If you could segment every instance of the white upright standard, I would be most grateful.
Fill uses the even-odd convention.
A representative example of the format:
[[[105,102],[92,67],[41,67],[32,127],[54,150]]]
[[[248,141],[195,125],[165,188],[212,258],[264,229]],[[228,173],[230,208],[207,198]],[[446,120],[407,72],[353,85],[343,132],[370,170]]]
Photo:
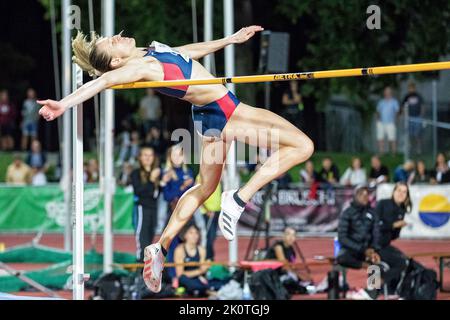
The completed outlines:
[[[73,268],[72,272],[73,290],[73,300],[84,300],[84,282],[86,278],[84,271],[84,221],[83,217],[84,213],[83,198],[84,183],[83,178],[83,114],[82,103],[74,107],[74,115],[72,119],[73,153],[73,181],[72,190],[73,198],[72,205],[73,215]],[[83,73],[80,67],[74,63],[72,66],[73,78],[73,92],[83,85]]]
[[[236,165],[236,143],[232,142],[227,155],[227,172],[228,186],[234,189],[239,188],[239,178]],[[234,0],[224,0],[224,37],[234,34]],[[235,76],[235,66],[234,45],[225,46],[225,77],[231,77]],[[238,237],[236,236],[234,240],[229,243],[229,261],[231,265],[236,265],[238,258]],[[227,88],[235,94],[235,87],[233,83],[227,84]]]

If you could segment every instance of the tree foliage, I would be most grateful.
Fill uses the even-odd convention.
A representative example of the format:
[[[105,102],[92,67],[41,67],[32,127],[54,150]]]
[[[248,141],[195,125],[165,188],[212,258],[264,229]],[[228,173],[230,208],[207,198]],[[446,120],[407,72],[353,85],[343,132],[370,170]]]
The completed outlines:
[[[448,25],[450,14],[450,2],[446,0],[431,0],[413,1],[407,0],[385,1],[364,1],[332,0],[313,1],[299,0],[280,0],[276,10],[290,20],[292,24],[303,25],[302,31],[307,39],[306,49],[308,53],[298,61],[298,67],[302,70],[320,70],[376,66],[437,61],[449,52],[450,31]],[[324,80],[309,82],[306,87],[309,94],[314,96],[323,106],[332,94],[340,93],[344,94],[363,110],[369,108],[368,97],[371,93],[378,92],[386,84],[397,86],[400,80],[409,75],[401,76],[385,76],[372,79],[353,78]],[[381,10],[381,30],[369,30],[365,24],[370,15],[366,13],[368,5],[377,4]],[[416,77],[430,76],[430,74],[417,74]]]

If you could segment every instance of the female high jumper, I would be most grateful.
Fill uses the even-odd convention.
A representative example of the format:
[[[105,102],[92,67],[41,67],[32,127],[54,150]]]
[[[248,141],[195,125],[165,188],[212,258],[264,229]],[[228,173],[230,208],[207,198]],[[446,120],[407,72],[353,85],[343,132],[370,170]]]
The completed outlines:
[[[171,242],[189,220],[198,207],[213,193],[220,180],[229,146],[233,140],[271,150],[271,155],[246,184],[239,189],[223,192],[219,222],[219,226],[225,238],[230,241],[235,238],[237,222],[246,204],[259,189],[294,166],[307,160],[313,154],[314,148],[313,141],[296,127],[281,117],[265,109],[252,107],[240,101],[223,85],[195,85],[163,88],[159,89],[161,93],[179,98],[192,104],[192,116],[202,140],[202,148],[200,164],[201,183],[195,185],[180,198],[166,227],[158,243],[148,246],[145,250],[143,277],[148,288],[156,293],[160,291],[164,259]],[[219,40],[191,44],[173,48],[155,41],[148,47],[136,47],[135,39],[124,37],[120,34],[110,37],[101,37],[94,34],[89,41],[80,31],[72,42],[75,62],[91,76],[95,74],[99,77],[87,83],[60,101],[48,100],[37,101],[42,107],[39,112],[48,122],[62,115],[67,109],[91,98],[100,92],[115,85],[140,81],[153,81],[214,78],[197,60],[229,45],[242,43],[250,39],[255,33],[264,30],[259,26],[249,26],[240,30],[234,34]],[[215,154],[221,158],[211,161],[211,150],[221,150]]]

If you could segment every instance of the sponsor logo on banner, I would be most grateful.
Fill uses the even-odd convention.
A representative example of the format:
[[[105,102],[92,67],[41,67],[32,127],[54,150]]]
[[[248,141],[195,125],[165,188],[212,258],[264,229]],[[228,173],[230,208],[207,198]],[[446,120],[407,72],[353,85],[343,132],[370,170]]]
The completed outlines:
[[[437,194],[428,194],[421,199],[419,206],[419,216],[421,221],[426,225],[432,228],[439,228],[445,226],[449,222],[450,218],[450,201],[445,196]]]

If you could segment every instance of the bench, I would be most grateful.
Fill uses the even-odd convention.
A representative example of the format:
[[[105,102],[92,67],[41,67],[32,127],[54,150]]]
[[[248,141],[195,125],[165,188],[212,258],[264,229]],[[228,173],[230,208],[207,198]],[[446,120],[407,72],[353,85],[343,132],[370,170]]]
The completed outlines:
[[[422,253],[417,253],[406,255],[410,258],[416,258],[431,257],[435,260],[438,260],[439,270],[439,274],[438,279],[440,292],[450,292],[450,289],[444,289],[444,270],[446,265],[445,260],[450,260],[450,252],[420,252]],[[326,262],[331,265],[337,266],[336,260],[334,256],[317,256],[313,258],[317,261]],[[344,276],[345,278],[345,273]]]

